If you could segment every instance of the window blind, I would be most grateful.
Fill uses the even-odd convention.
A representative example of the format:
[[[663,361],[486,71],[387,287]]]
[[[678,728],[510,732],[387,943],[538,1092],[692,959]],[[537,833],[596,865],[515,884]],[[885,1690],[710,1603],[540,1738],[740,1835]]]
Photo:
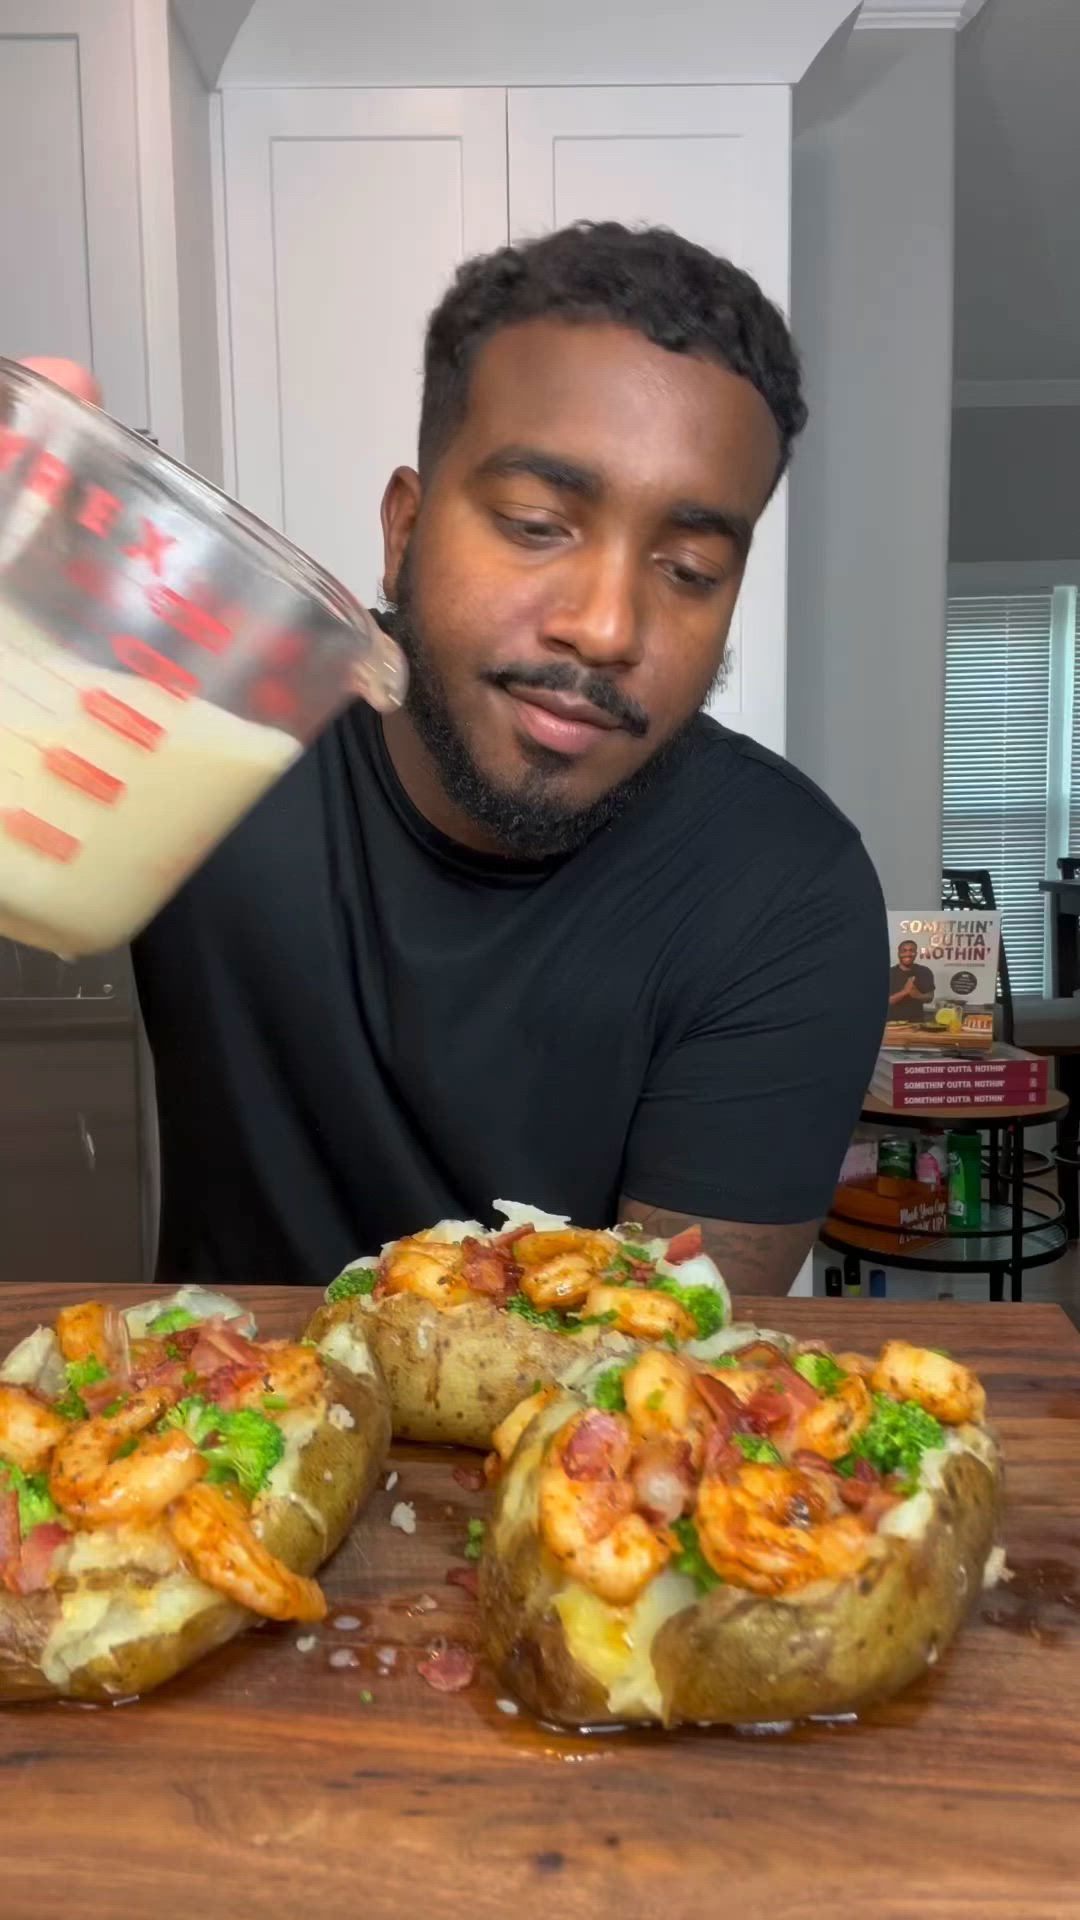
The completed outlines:
[[[1053,870],[1056,849],[1049,847],[1052,623],[1052,594],[1047,592],[1016,595],[953,597],[948,604],[945,705],[943,847],[944,865],[989,868],[1003,919],[1003,933],[1014,991],[1040,993],[1044,989],[1045,907],[1037,884]],[[1080,846],[1080,812],[1072,839]]]

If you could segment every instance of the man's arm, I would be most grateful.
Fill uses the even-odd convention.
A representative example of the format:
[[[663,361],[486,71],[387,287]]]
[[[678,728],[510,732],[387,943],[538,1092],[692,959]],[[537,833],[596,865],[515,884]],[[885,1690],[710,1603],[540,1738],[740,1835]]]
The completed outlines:
[[[670,1238],[686,1227],[700,1224],[706,1252],[716,1261],[732,1294],[785,1295],[789,1290],[815,1240],[818,1226],[817,1220],[789,1225],[766,1225],[705,1219],[696,1222],[691,1216],[646,1205],[626,1195],[620,1200],[619,1219],[639,1224],[647,1236]]]

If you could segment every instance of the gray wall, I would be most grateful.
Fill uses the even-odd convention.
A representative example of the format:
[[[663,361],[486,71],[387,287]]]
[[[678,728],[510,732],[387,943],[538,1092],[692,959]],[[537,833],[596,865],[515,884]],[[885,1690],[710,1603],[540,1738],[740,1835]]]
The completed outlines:
[[[954,34],[891,31],[837,36],[795,90],[793,202],[793,326],[803,352],[812,419],[794,463],[791,485],[788,705],[790,757],[824,787],[862,830],[891,906],[935,903],[940,885],[942,720],[952,366]]]
[[[960,407],[954,411],[950,547],[953,562],[1057,560],[1080,549],[1080,407]]]
[[[210,145],[209,96],[183,34],[170,11],[169,48],[184,439],[186,464],[218,485],[222,484],[222,449]]]

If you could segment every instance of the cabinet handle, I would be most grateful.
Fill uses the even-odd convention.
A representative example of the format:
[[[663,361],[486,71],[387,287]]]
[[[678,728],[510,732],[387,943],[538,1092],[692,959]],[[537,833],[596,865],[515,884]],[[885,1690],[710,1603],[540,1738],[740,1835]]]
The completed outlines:
[[[87,1164],[88,1170],[92,1173],[96,1168],[96,1149],[93,1137],[90,1131],[84,1114],[80,1111],[78,1115],[78,1129],[80,1141]]]

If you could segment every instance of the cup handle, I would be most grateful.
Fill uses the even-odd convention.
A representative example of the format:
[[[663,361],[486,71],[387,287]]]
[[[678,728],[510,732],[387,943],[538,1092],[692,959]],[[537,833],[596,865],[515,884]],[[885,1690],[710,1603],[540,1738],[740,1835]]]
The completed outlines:
[[[350,680],[354,696],[363,699],[377,711],[387,713],[397,711],[404,704],[408,683],[408,667],[404,656],[398,645],[360,604],[356,602],[354,623],[360,636],[367,644],[366,656],[356,661],[351,670]]]

